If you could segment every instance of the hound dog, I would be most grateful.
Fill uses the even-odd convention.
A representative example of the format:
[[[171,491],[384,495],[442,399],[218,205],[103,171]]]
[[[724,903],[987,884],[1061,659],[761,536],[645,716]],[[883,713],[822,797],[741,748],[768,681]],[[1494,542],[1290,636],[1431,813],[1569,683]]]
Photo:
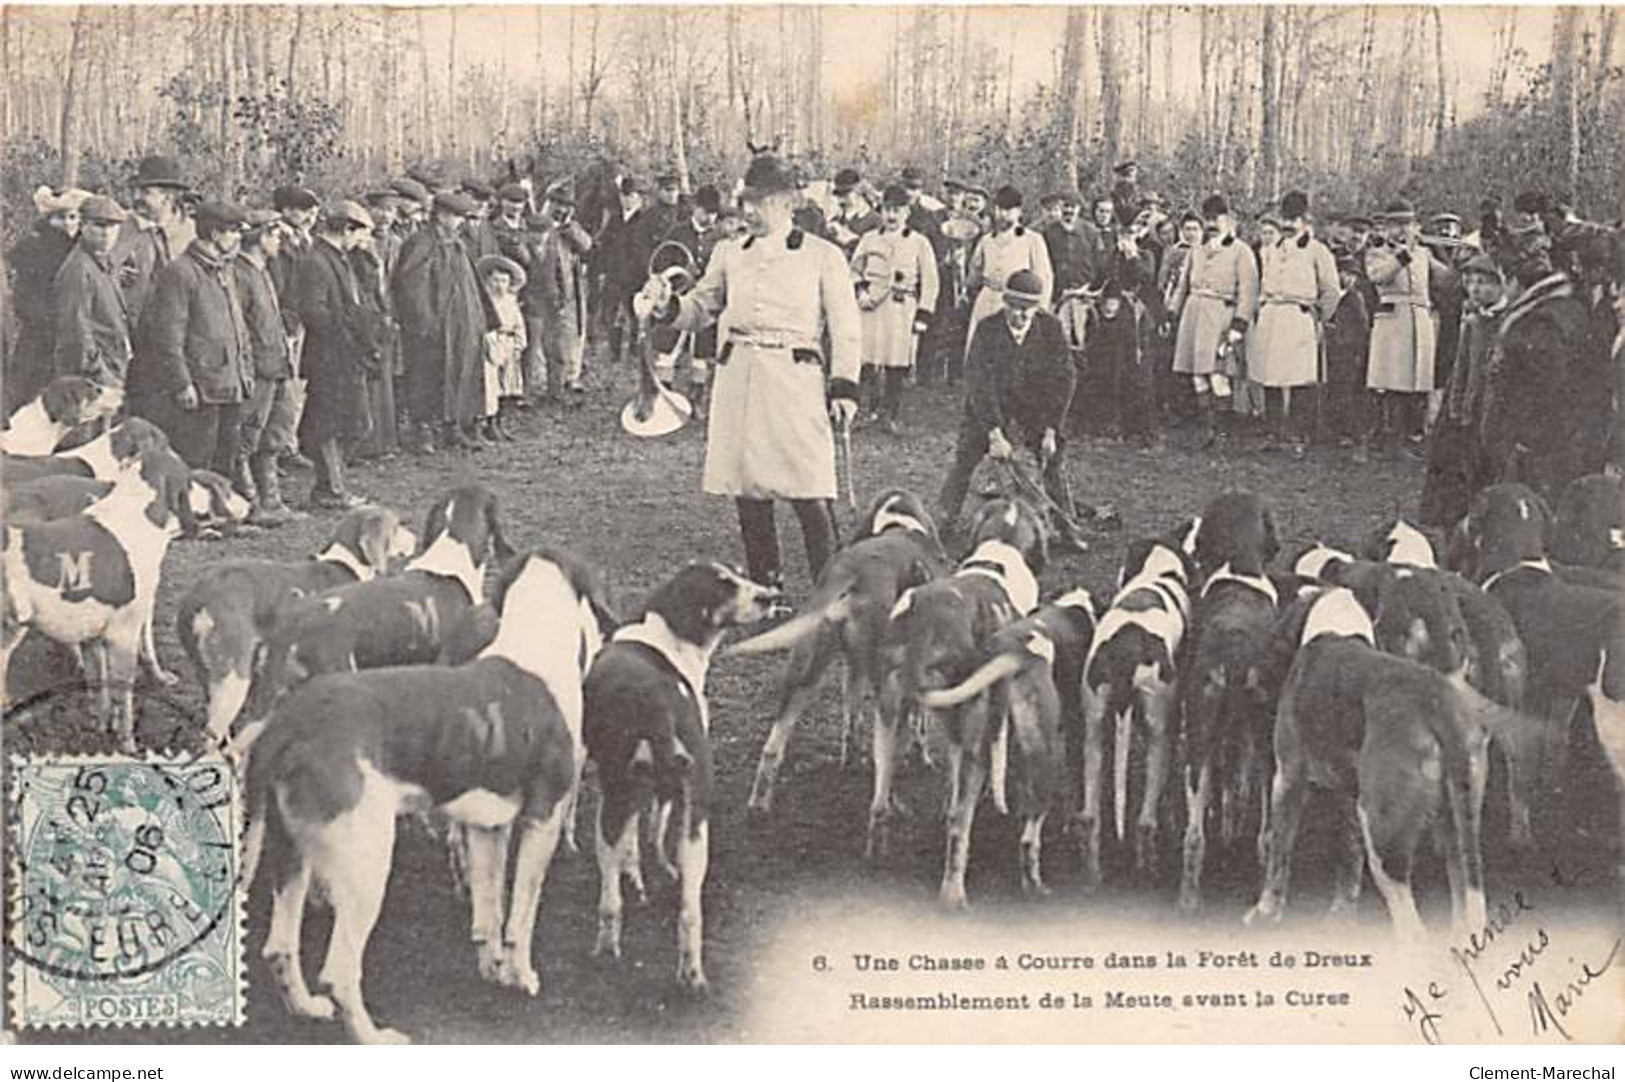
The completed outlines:
[[[1272,636],[1281,599],[1276,583],[1262,573],[1237,572],[1226,563],[1207,575],[1195,607],[1188,658],[1180,677],[1183,706],[1180,732],[1186,813],[1179,909],[1194,914],[1201,905],[1201,878],[1205,865],[1207,820],[1217,786],[1221,842],[1229,846],[1241,832],[1249,807],[1257,806],[1260,833],[1267,817],[1270,718],[1278,688],[1271,675]]]
[[[715,781],[705,684],[710,658],[728,629],[756,623],[770,615],[781,594],[775,588],[752,582],[718,563],[695,563],[685,567],[651,596],[639,621],[620,627],[590,668],[583,691],[585,746],[596,768],[602,795],[596,825],[596,851],[601,885],[595,953],[620,957],[623,901],[621,880],[628,877],[640,899],[643,891],[637,824],[641,816],[651,820],[651,840],[663,869],[673,870],[667,851],[667,828],[675,817],[677,825],[675,876],[680,884],[677,979],[684,988],[704,990],[702,893],[709,859],[709,829]]]
[[[1609,692],[1609,672],[1625,654],[1625,592],[1572,582],[1544,554],[1546,511],[1538,497],[1523,485],[1494,485],[1478,494],[1462,524],[1459,559],[1510,615],[1529,656],[1525,704],[1538,723],[1538,731],[1520,751],[1521,761],[1535,764],[1525,772],[1532,805],[1558,816],[1562,809],[1545,797],[1563,789],[1569,734],[1578,702],[1597,702]],[[1592,715],[1600,740],[1608,747],[1603,728],[1609,711],[1605,700],[1603,713]]]
[[[889,613],[903,592],[948,572],[948,560],[933,520],[917,496],[899,489],[882,494],[869,509],[854,541],[833,556],[801,613],[777,627],[731,647],[729,654],[750,654],[787,649],[792,652],[780,677],[775,720],[761,753],[748,804],[751,810],[766,812],[771,809],[776,781],[792,732],[809,705],[826,670],[838,656],[842,661],[840,763],[847,764],[854,704],[879,687],[880,647]]]
[[[1068,760],[1081,756],[1082,711],[1080,693],[1083,666],[1093,641],[1096,622],[1093,601],[1088,591],[1079,587],[1061,594],[1031,614],[996,631],[984,648],[985,661],[956,687],[922,692],[920,704],[937,711],[960,706],[981,694],[992,692],[992,711],[1001,721],[990,752],[991,789],[996,809],[1008,815],[1008,769],[1014,769],[1017,815],[1022,823],[1019,845],[1022,891],[1030,895],[1048,894],[1041,873],[1042,828],[1058,789],[1063,791]]]
[[[265,663],[253,681],[246,715],[257,718],[288,688],[319,673],[430,663],[437,658],[447,631],[470,609],[483,601],[485,569],[491,558],[506,559],[514,552],[506,538],[497,497],[481,484],[458,487],[436,501],[428,513],[422,535],[423,549],[400,574],[347,584],[281,607],[267,639]]]
[[[1081,674],[1081,692],[1085,722],[1079,830],[1085,888],[1093,890],[1101,884],[1101,810],[1108,721],[1113,722],[1113,833],[1120,844],[1127,830],[1129,752],[1136,728],[1144,731],[1144,775],[1136,835],[1136,867],[1147,871],[1154,863],[1158,814],[1173,748],[1177,663],[1192,611],[1189,591],[1191,556],[1180,532],[1159,540],[1142,540],[1129,547],[1118,590],[1097,628]]]
[[[366,582],[385,572],[393,558],[409,556],[417,546],[416,537],[391,510],[373,507],[351,510],[340,520],[326,547],[309,559],[296,563],[255,560],[236,561],[209,568],[181,599],[175,625],[178,640],[207,692],[206,735],[216,743],[224,740],[247,699],[260,649],[283,604],[347,585]]]
[[[1570,483],[1559,496],[1550,528],[1550,556],[1565,564],[1603,569],[1625,577],[1625,478],[1598,474],[1578,478]]]
[[[10,455],[49,456],[67,434],[75,428],[113,414],[123,404],[123,391],[115,387],[102,386],[87,378],[79,376],[63,376],[52,380],[37,397],[19,408],[9,417],[7,430],[0,432],[0,452]]]
[[[115,480],[124,467],[150,449],[170,449],[169,440],[162,430],[144,419],[130,417],[85,443],[73,448],[45,456],[5,455],[1,464],[8,488],[49,476],[62,475],[86,477],[107,481]]]
[[[1384,898],[1396,932],[1405,940],[1420,938],[1423,928],[1410,884],[1417,846],[1430,825],[1445,856],[1456,922],[1464,928],[1483,929],[1486,918],[1479,826],[1487,756],[1483,713],[1499,708],[1426,666],[1378,651],[1372,620],[1347,588],[1331,588],[1312,602],[1301,635],[1301,644],[1281,694],[1274,731],[1276,769],[1272,788],[1265,877],[1259,901],[1247,915],[1246,923],[1280,919],[1284,911],[1296,834],[1311,786],[1329,790],[1339,799],[1341,849],[1331,911],[1346,912],[1355,906],[1362,882],[1362,856]]]
[[[1428,568],[1437,568],[1436,554],[1432,544],[1422,532],[1400,517],[1390,525],[1373,532],[1362,549],[1362,556],[1368,560]]]
[[[248,813],[243,879],[251,884],[263,860],[272,881],[272,913],[264,951],[290,1012],[311,1019],[341,1018],[353,1040],[363,1043],[405,1043],[403,1034],[376,1026],[362,995],[363,956],[380,911],[391,868],[397,818],[416,807],[431,806],[470,828],[471,928],[483,977],[537,995],[540,989],[530,953],[540,895],[582,759],[582,680],[602,641],[597,576],[582,563],[561,553],[535,551],[514,560],[499,576],[495,591],[503,622],[496,639],[477,659],[461,667],[401,667],[317,676],[290,693],[267,720],[247,731],[246,794]],[[333,909],[333,926],[321,977],[330,995],[312,995],[302,972],[300,935],[307,895],[313,881],[323,889]],[[517,821],[519,837],[510,870],[509,831]],[[512,893],[503,917],[511,869]]]
[[[1044,517],[1023,501],[1001,497],[982,505],[971,523],[972,550],[952,575],[905,591],[892,610],[885,635],[880,715],[874,733],[874,790],[870,810],[866,850],[874,857],[887,849],[898,731],[906,713],[919,708],[938,726],[946,742],[950,777],[947,823],[947,852],[940,893],[941,901],[952,908],[966,906],[965,883],[970,836],[976,808],[989,777],[994,745],[1005,730],[987,691],[944,711],[924,707],[920,698],[926,691],[960,684],[982,663],[984,646],[999,629],[1034,610],[1039,602],[1036,574],[1047,563],[1048,543]]]
[[[108,493],[78,514],[51,521],[5,525],[3,550],[4,588],[0,600],[0,688],[4,688],[12,652],[29,629],[76,652],[86,645],[92,647],[100,715],[126,751],[135,751],[133,678],[143,638],[149,631],[163,560],[170,543],[190,518],[190,469],[171,451],[154,448],[120,472]]]
[[[1224,566],[1241,575],[1263,575],[1280,551],[1277,529],[1272,513],[1261,498],[1248,491],[1232,490],[1213,498],[1194,522],[1194,539],[1191,545],[1198,573],[1205,578]]]

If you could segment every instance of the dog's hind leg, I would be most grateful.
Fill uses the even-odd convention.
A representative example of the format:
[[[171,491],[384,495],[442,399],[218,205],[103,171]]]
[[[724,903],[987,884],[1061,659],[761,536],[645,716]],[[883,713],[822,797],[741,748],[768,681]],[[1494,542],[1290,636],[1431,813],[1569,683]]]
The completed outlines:
[[[866,841],[866,857],[871,859],[885,856],[889,843],[889,823],[894,811],[891,790],[896,761],[898,730],[903,712],[901,690],[894,679],[889,680],[882,693],[882,703],[873,728],[873,758],[874,788],[870,807]]]
[[[506,953],[502,983],[518,988],[534,997],[540,993],[540,979],[532,964],[532,946],[541,893],[547,872],[560,838],[568,801],[560,799],[543,819],[522,818],[515,867],[513,893],[504,935]]]
[[[1285,909],[1296,836],[1309,794],[1308,782],[1303,763],[1295,758],[1279,763],[1271,788],[1270,833],[1267,845],[1262,888],[1258,902],[1245,916],[1244,924],[1281,919]]]
[[[1023,893],[1030,896],[1044,896],[1050,893],[1042,878],[1041,862],[1042,834],[1046,815],[1041,813],[1024,819],[1020,840],[1020,852]]]
[[[311,867],[301,848],[291,841],[283,843],[290,864],[273,888],[270,923],[262,953],[278,981],[285,1006],[296,1017],[328,1021],[335,1016],[335,1005],[329,997],[312,995],[303,973],[301,951],[301,932],[305,906],[311,881]],[[280,814],[273,807],[267,814]]]
[[[637,861],[637,816],[629,816],[616,825],[617,833],[613,839],[606,838],[603,806],[601,802],[595,826],[595,848],[600,878],[597,937],[593,951],[594,956],[620,957],[623,910],[622,878]],[[641,892],[641,872],[638,881]]]
[[[364,1002],[362,983],[364,953],[379,915],[390,872],[396,833],[396,805],[375,780],[364,784],[361,798],[354,808],[323,827],[311,857],[315,875],[325,888],[333,909],[333,926],[321,976],[353,1041],[363,1044],[405,1044],[409,1038],[397,1031],[376,1026]]]
[[[1104,762],[1105,717],[1110,689],[1094,689],[1085,684],[1083,690],[1085,717],[1085,738],[1083,754],[1082,798],[1079,820],[1080,845],[1085,890],[1092,891],[1098,889],[1102,880],[1100,855],[1101,831],[1102,778]]]
[[[1183,844],[1183,867],[1178,906],[1180,911],[1188,915],[1195,914],[1201,907],[1201,879],[1205,862],[1205,830],[1207,813],[1210,805],[1213,773],[1211,762],[1204,758],[1199,765],[1189,763],[1186,768],[1186,786],[1187,818]],[[1200,755],[1199,749],[1192,752]]]
[[[500,977],[502,919],[509,832],[507,827],[484,827],[470,824],[465,827],[471,909],[471,939],[476,948],[479,970],[482,979],[495,983]]]
[[[1177,701],[1174,688],[1168,684],[1141,690],[1141,700],[1146,726],[1145,778],[1136,830],[1135,862],[1137,872],[1147,875],[1154,874],[1157,866],[1157,840],[1160,805],[1167,778],[1173,740],[1174,712]]]
[[[681,878],[681,897],[678,918],[678,954],[677,977],[680,985],[694,992],[701,992],[708,986],[703,964],[703,926],[702,891],[708,868],[708,822],[692,822],[694,811],[691,798],[685,794],[681,837],[678,842],[678,862]]]
[[[1333,813],[1336,851],[1335,880],[1328,916],[1334,918],[1355,913],[1362,888],[1366,858],[1363,837],[1359,821],[1357,797],[1353,792],[1339,791],[1332,795],[1334,802]],[[1284,896],[1285,884],[1281,889]]]
[[[150,612],[147,619],[143,622],[139,653],[139,661],[143,672],[156,683],[165,687],[173,687],[179,683],[180,677],[176,674],[164,669],[158,657],[154,636],[152,615]]]
[[[140,628],[139,624],[133,628],[114,627],[109,629],[103,639],[106,674],[103,686],[108,689],[108,697],[112,707],[109,717],[111,730],[115,735],[122,751],[128,754],[136,754],[136,712],[134,691]]]
[[[980,800],[987,777],[987,764],[984,753],[977,747],[962,747],[956,743],[949,743],[950,769],[955,780],[953,796],[947,819],[945,863],[940,893],[941,904],[951,909],[964,909],[968,907],[965,884],[968,865],[971,835],[977,805]],[[979,725],[966,725],[969,735],[979,739]],[[981,707],[972,703],[968,710],[976,710]]]
[[[783,763],[789,739],[816,692],[816,678],[805,683],[793,680],[788,673],[781,694],[778,713],[762,749],[747,806],[751,811],[766,812],[771,810],[777,777]],[[851,728],[843,717],[843,765],[846,738]],[[843,710],[849,705],[845,695],[846,677],[843,670]]]

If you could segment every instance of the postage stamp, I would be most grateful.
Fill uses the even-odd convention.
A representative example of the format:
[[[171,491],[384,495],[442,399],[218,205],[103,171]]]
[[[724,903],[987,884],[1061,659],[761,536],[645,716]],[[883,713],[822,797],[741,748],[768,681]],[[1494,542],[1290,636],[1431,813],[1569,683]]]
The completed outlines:
[[[238,859],[242,810],[234,771],[223,757],[141,759],[110,755],[13,757],[8,764],[10,833],[9,1026],[14,1029],[119,1026],[241,1025],[244,1015],[243,910]]]

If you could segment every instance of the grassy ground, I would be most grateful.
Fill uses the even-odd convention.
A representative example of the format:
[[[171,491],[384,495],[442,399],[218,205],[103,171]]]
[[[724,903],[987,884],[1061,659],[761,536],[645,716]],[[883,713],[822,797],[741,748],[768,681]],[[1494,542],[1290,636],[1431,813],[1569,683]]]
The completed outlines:
[[[707,892],[707,962],[715,992],[698,1003],[675,992],[674,891],[658,889],[651,907],[628,911],[624,961],[612,968],[590,959],[596,890],[587,814],[580,820],[587,853],[559,855],[546,888],[535,948],[545,987],[538,1002],[483,985],[476,978],[463,903],[453,896],[444,854],[415,823],[404,828],[383,913],[368,955],[368,992],[376,1017],[425,1041],[723,1041],[751,1039],[748,1005],[756,963],[778,928],[833,905],[850,917],[925,913],[933,896],[940,865],[939,780],[916,761],[903,770],[901,796],[915,812],[899,829],[893,858],[881,868],[863,864],[861,843],[868,788],[865,757],[844,771],[837,764],[832,688],[793,740],[773,816],[766,823],[747,820],[743,807],[771,707],[776,666],[771,659],[724,659],[712,671],[709,690],[720,787]],[[562,543],[600,563],[627,611],[684,561],[699,558],[741,559],[732,507],[699,491],[704,435],[697,425],[664,441],[638,442],[622,436],[613,418],[627,392],[600,387],[579,410],[541,415],[524,422],[524,441],[474,456],[399,459],[354,470],[355,490],[418,518],[434,493],[473,477],[495,488],[505,503],[515,541]],[[1354,466],[1345,451],[1316,447],[1303,462],[1239,451],[1140,450],[1108,441],[1080,440],[1070,453],[1073,487],[1081,499],[1113,502],[1126,528],[1099,536],[1090,553],[1062,558],[1043,576],[1047,591],[1080,584],[1107,592],[1128,538],[1162,531],[1227,487],[1263,493],[1275,510],[1285,547],[1316,538],[1347,544],[1416,503],[1423,469],[1414,459]],[[333,520],[327,517],[222,542],[179,542],[170,549],[159,608],[159,651],[167,667],[184,674],[175,709],[148,711],[141,736],[159,744],[201,702],[194,674],[186,670],[171,627],[177,595],[192,573],[217,561],[247,556],[293,559],[319,548]],[[947,389],[912,390],[901,438],[864,430],[856,437],[855,472],[860,502],[889,485],[904,485],[933,498],[950,461],[959,403]],[[268,896],[261,883],[250,896],[248,1025],[236,1032],[117,1031],[118,1040],[316,1042],[341,1039],[339,1026],[295,1021],[281,1007],[259,955]],[[1076,890],[1076,858],[1053,819],[1046,873],[1056,891],[1038,910],[1075,921],[1095,912],[1174,922],[1171,883],[1115,888],[1087,901]],[[979,925],[1021,920],[1011,826],[984,807],[972,859],[970,889]],[[16,725],[5,735],[8,752],[35,752],[93,746],[99,737],[81,717],[61,715]],[[1233,927],[1257,886],[1248,860],[1228,871],[1218,856],[1205,921],[1218,930]],[[791,591],[805,596],[805,564],[794,520],[783,512],[780,527]],[[327,917],[318,914],[307,927],[307,973],[317,973]],[[42,678],[49,667],[20,658],[17,666]],[[1365,913],[1380,918],[1381,906],[1368,892]]]

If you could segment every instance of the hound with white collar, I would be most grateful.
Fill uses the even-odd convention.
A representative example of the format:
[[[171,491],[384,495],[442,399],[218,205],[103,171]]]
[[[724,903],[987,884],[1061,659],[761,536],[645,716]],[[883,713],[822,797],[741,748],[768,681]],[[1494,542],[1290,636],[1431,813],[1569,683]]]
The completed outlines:
[[[879,686],[880,647],[891,610],[903,592],[946,573],[948,565],[934,522],[916,495],[892,489],[876,500],[853,542],[833,556],[800,615],[728,649],[729,654],[752,654],[787,649],[792,651],[780,679],[778,707],[774,723],[762,750],[748,805],[753,811],[769,811],[790,735],[809,705],[825,672],[838,655],[844,660],[841,687],[841,764],[846,765],[853,722],[853,705]]]
[[[1079,698],[1083,666],[1093,641],[1096,622],[1092,597],[1081,587],[1063,593],[1027,616],[1003,627],[990,638],[983,652],[987,660],[956,687],[921,692],[920,704],[935,710],[957,707],[986,692],[992,692],[992,711],[1001,719],[990,753],[991,788],[996,809],[1008,815],[1007,791],[1014,778],[1016,813],[1021,821],[1019,848],[1022,891],[1030,895],[1048,894],[1041,873],[1042,830],[1057,790],[1065,791],[1062,771],[1081,754],[1082,706]]]
[[[417,544],[415,536],[392,511],[373,507],[354,510],[343,516],[324,550],[298,564],[248,559],[211,567],[182,598],[176,616],[176,635],[206,691],[208,699],[206,734],[215,743],[224,740],[248,696],[259,651],[280,607],[287,603],[350,584],[366,582],[387,571],[391,559],[411,555]]]
[[[436,660],[449,629],[483,600],[485,571],[489,560],[509,558],[513,551],[506,538],[496,495],[482,485],[461,486],[434,503],[424,523],[422,551],[410,561],[402,574],[343,585],[283,607],[267,640],[265,664],[254,680],[247,712],[250,717],[260,717],[281,693],[316,674],[399,665],[430,664]]]
[[[709,860],[709,828],[715,782],[705,682],[711,656],[727,630],[766,619],[779,597],[778,590],[748,580],[718,563],[693,564],[682,569],[650,598],[641,619],[618,629],[591,667],[584,686],[584,732],[587,752],[596,766],[602,795],[596,826],[596,850],[601,884],[595,953],[620,957],[623,902],[622,877],[629,878],[641,900],[643,886],[637,826],[646,816],[660,865],[670,872],[673,868],[667,853],[667,826],[675,820],[677,828],[675,875],[680,885],[677,979],[686,989],[704,989],[702,892]]]
[[[1177,662],[1190,617],[1190,558],[1178,534],[1161,540],[1144,540],[1129,546],[1119,590],[1098,625],[1082,671],[1081,692],[1085,721],[1079,822],[1085,889],[1097,889],[1101,882],[1101,814],[1108,720],[1113,723],[1113,834],[1120,843],[1127,829],[1130,748],[1136,728],[1144,731],[1145,755],[1135,842],[1136,866],[1143,870],[1153,867],[1160,803],[1172,755],[1175,722]]]
[[[190,513],[190,472],[173,452],[153,449],[119,473],[110,491],[81,513],[53,521],[5,525],[3,550],[4,588],[0,600],[0,689],[4,688],[11,654],[28,629],[71,649],[91,646],[101,717],[126,751],[135,751],[133,681],[143,635],[152,618],[164,555]]]
[[[1619,576],[1625,576],[1625,478],[1598,474],[1577,478],[1566,487],[1558,498],[1550,529],[1550,550],[1553,559],[1567,564],[1603,569]]]
[[[65,436],[74,428],[110,415],[123,404],[122,389],[102,386],[87,378],[79,376],[62,376],[51,381],[37,397],[15,411],[9,419],[7,429],[0,433],[0,452],[11,455],[38,456],[50,455]]]
[[[1374,532],[1365,545],[1362,555],[1368,560],[1426,568],[1434,568],[1438,566],[1433,545],[1423,533],[1402,518],[1397,518],[1390,527]]]
[[[263,852],[273,884],[272,916],[264,950],[290,1012],[308,1018],[340,1017],[353,1040],[363,1043],[404,1043],[403,1034],[376,1026],[363,999],[362,964],[390,876],[397,818],[416,807],[431,806],[469,828],[473,930],[482,976],[536,996],[541,986],[530,955],[541,890],[578,777],[582,742],[582,679],[601,644],[600,589],[591,570],[563,554],[527,553],[505,569],[495,589],[503,621],[497,638],[475,661],[457,668],[426,666],[319,675],[291,693],[249,742],[245,772],[249,827],[245,845],[244,882],[252,883]],[[302,972],[300,935],[307,894],[313,881],[323,889],[333,908],[333,928],[321,977],[330,995],[312,995]],[[511,871],[512,895],[504,915],[510,827],[518,822],[519,836]]]
[[[1410,883],[1417,847],[1430,825],[1446,861],[1456,923],[1463,931],[1483,929],[1486,915],[1479,828],[1488,753],[1483,713],[1500,709],[1467,688],[1426,667],[1379,651],[1372,621],[1349,590],[1334,587],[1310,606],[1298,653],[1279,699],[1274,736],[1276,770],[1272,787],[1265,877],[1260,899],[1245,921],[1278,920],[1284,912],[1296,834],[1311,786],[1332,791],[1339,803],[1340,856],[1332,912],[1350,912],[1358,900],[1364,862],[1384,897],[1395,930],[1403,939],[1416,940],[1424,932]]]
[[[170,450],[169,440],[162,430],[144,419],[129,417],[86,443],[45,456],[5,455],[2,471],[8,488],[45,477],[62,475],[94,478],[105,481],[113,481],[124,467],[151,449]]]
[[[983,505],[972,522],[972,551],[953,574],[905,592],[892,611],[885,638],[880,716],[874,734],[875,785],[870,810],[867,849],[872,857],[886,852],[893,803],[891,793],[899,729],[906,713],[918,708],[939,727],[947,743],[950,779],[946,858],[939,897],[947,907],[964,907],[970,835],[977,806],[992,771],[994,747],[1006,729],[987,690],[955,706],[937,710],[923,705],[923,693],[959,684],[982,663],[985,644],[1002,628],[1038,606],[1037,572],[1047,559],[1047,534],[1043,516],[1021,500],[997,499]]]

